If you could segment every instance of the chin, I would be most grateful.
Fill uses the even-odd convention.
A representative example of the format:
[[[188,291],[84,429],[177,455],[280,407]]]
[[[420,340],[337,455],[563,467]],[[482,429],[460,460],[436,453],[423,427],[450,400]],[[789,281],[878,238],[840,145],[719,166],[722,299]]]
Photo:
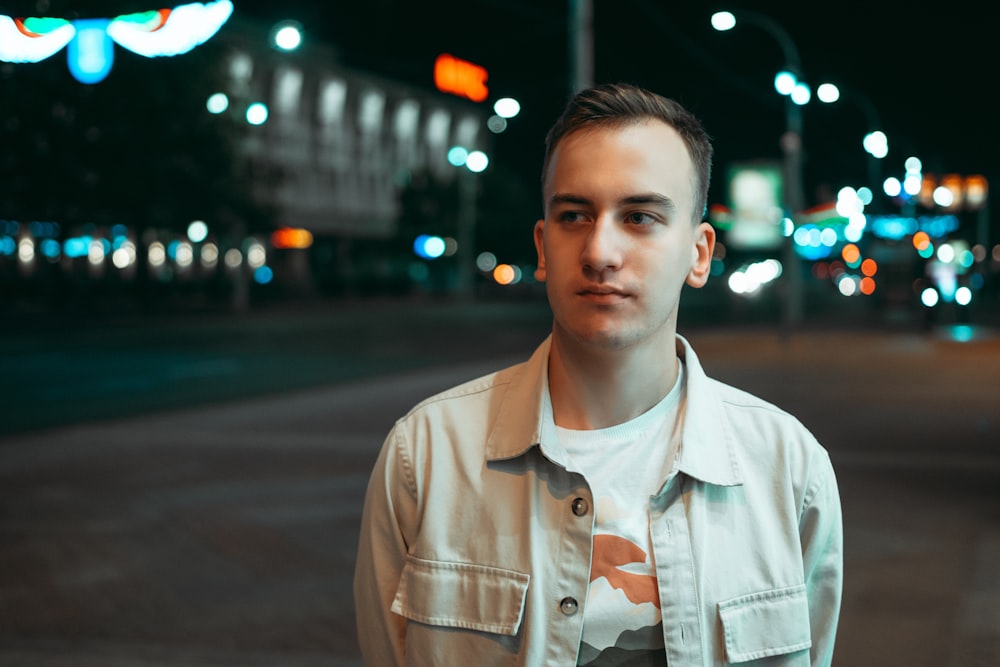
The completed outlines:
[[[591,347],[609,350],[623,350],[628,348],[640,341],[642,337],[640,332],[623,328],[619,326],[615,327],[609,326],[603,327],[590,325],[590,326],[562,327],[570,336],[581,344]]]

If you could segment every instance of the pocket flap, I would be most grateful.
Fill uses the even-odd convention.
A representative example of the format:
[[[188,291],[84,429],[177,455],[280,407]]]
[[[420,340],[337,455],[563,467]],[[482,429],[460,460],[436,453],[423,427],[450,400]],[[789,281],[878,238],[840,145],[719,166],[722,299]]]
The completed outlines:
[[[808,601],[805,584],[793,587],[761,592],[730,599],[719,604],[719,612],[724,630],[727,660],[732,663],[744,662],[770,656],[787,654],[812,647]]]
[[[411,620],[430,625],[460,628],[505,635],[515,635],[521,623],[530,576],[516,571],[471,564],[434,561],[408,556],[391,610]]]

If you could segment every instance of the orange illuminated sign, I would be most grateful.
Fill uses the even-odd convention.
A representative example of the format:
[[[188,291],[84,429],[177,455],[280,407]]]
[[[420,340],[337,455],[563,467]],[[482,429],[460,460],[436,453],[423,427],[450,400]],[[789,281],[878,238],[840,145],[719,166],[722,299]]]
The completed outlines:
[[[436,59],[434,69],[434,79],[437,89],[443,92],[467,98],[476,102],[483,102],[488,97],[488,89],[486,85],[488,74],[485,68],[447,54],[442,54]]]
[[[313,241],[313,236],[307,229],[285,227],[275,230],[271,236],[271,244],[276,249],[302,249],[310,247]]]

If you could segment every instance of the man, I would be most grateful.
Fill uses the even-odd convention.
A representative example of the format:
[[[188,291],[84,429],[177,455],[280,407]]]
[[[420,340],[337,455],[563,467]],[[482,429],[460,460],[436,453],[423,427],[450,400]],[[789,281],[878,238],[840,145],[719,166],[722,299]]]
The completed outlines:
[[[631,85],[606,85],[576,94],[547,136],[543,175],[544,217],[534,227],[539,279],[545,281],[554,321],[551,335],[526,362],[427,399],[396,423],[384,444],[367,490],[354,587],[361,650],[368,665],[562,665],[830,665],[841,597],[842,541],[839,496],[828,454],[796,419],[761,400],[706,377],[690,345],[675,332],[682,285],[703,286],[708,279],[715,233],[703,219],[713,150],[701,124],[677,103]]]

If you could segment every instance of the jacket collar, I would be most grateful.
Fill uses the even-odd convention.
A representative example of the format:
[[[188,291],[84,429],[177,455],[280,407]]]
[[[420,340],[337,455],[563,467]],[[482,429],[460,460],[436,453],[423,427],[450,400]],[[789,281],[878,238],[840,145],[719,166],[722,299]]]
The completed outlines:
[[[725,486],[742,485],[742,478],[736,454],[734,434],[725,417],[725,408],[711,379],[707,377],[695,353],[686,339],[677,334],[677,355],[685,365],[686,391],[686,408],[681,447],[677,465],[679,471],[705,482]],[[566,468],[567,457],[557,438],[548,393],[547,374],[551,335],[535,351],[528,361],[514,369],[486,444],[486,460],[503,460],[519,456],[538,445],[546,457]]]

